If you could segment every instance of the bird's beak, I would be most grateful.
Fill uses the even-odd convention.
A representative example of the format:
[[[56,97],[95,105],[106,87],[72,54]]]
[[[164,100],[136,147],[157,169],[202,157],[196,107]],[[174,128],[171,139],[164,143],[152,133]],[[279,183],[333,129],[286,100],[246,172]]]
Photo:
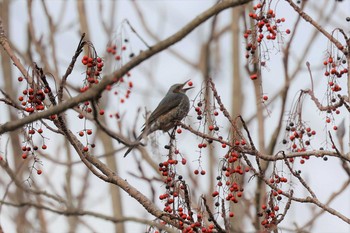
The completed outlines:
[[[183,88],[190,80],[191,79],[188,80],[182,84],[182,91],[186,92],[188,90],[194,88],[193,86],[185,88]]]

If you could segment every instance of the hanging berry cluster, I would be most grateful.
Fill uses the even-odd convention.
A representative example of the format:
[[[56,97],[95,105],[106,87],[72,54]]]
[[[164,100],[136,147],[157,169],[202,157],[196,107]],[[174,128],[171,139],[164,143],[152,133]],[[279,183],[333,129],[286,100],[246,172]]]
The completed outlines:
[[[23,95],[18,96],[18,100],[23,107],[25,112],[32,113],[41,111],[45,109],[45,106],[43,102],[47,96],[45,95],[49,93],[49,89],[44,87],[40,82],[31,85],[27,84],[27,86],[22,92]],[[19,77],[17,81],[22,82],[23,81],[23,77]]]
[[[85,68],[85,77],[83,83],[83,87],[80,88],[80,92],[84,92],[93,86],[98,84],[102,79],[101,75],[104,66],[104,62],[102,58],[98,56],[93,46],[89,44],[88,54],[83,56],[81,61]],[[80,112],[78,116],[79,119],[84,119],[84,129],[78,132],[78,135],[81,137],[85,136],[86,144],[83,148],[83,152],[89,152],[89,147],[94,148],[95,146],[94,144],[90,144],[89,141],[88,136],[92,135],[93,131],[94,130],[86,128],[86,122],[85,115],[93,113],[93,108],[90,103],[91,102],[87,101],[82,104],[78,106]],[[104,115],[105,111],[104,109],[99,109],[98,115]],[[97,103],[95,107],[96,109],[99,107]]]
[[[285,184],[287,184],[289,190],[291,185],[287,183],[288,179],[285,177],[283,172],[277,170],[276,163],[274,163],[273,171],[268,181],[271,188],[270,192],[267,192],[267,201],[261,205],[261,211],[257,213],[259,218],[263,218],[260,223],[265,229],[269,229],[279,224],[280,220],[281,222],[284,214],[280,210],[281,206],[284,205],[284,208],[289,208],[288,204],[282,202],[283,196],[282,197],[283,192],[282,189]],[[288,163],[287,168],[292,169]],[[287,163],[289,161],[284,161]]]
[[[112,64],[116,64],[115,68],[117,69],[121,67],[127,60],[133,58],[134,56],[131,45],[129,41],[128,35],[124,34],[119,34],[118,38],[112,43],[108,44],[106,51],[109,58],[112,58]],[[129,99],[131,92],[132,94],[132,89],[134,85],[132,81],[130,80],[131,74],[129,71],[124,77],[115,77],[116,83],[118,82],[119,86],[107,86],[106,90],[113,91],[114,95],[118,97],[118,103],[124,104],[127,99]],[[114,114],[110,114],[110,118],[114,116],[118,119],[121,117],[118,111]],[[122,84],[125,88],[119,89],[121,88],[116,88],[121,86]]]
[[[241,162],[241,157],[238,152],[234,151],[229,151],[224,157],[222,161],[222,166],[220,170],[220,175],[216,177],[217,182],[216,186],[216,190],[213,190],[212,197],[216,199],[215,204],[216,209],[217,207],[217,213],[220,214],[220,208],[221,199],[235,204],[239,203],[240,198],[242,197],[244,192],[244,188],[237,182],[245,173],[250,171],[250,168],[248,166],[244,166]],[[234,212],[229,210],[228,215],[230,217],[234,217]],[[241,144],[238,141],[237,144]],[[232,206],[231,204],[227,206]]]
[[[24,136],[23,145],[21,149],[22,151],[22,159],[26,159],[29,157],[33,157],[33,163],[30,170],[30,175],[35,169],[38,175],[42,174],[42,170],[38,168],[38,164],[43,165],[39,158],[36,152],[39,148],[35,139],[35,135],[39,135],[41,140],[40,141],[40,146],[42,150],[46,150],[47,146],[45,143],[45,138],[43,135],[44,130],[43,130],[42,126],[36,123],[33,123],[25,125],[23,134]],[[22,95],[18,96],[18,100],[23,108],[23,112],[31,114],[45,110],[45,102],[46,96],[50,91],[42,82],[38,81],[39,82],[32,81],[31,83],[27,82],[27,87],[22,91]],[[18,81],[23,82],[24,78],[19,76]],[[50,119],[54,119],[56,117],[51,115]]]
[[[86,75],[83,83],[83,87],[79,91],[84,92],[87,90],[92,86],[96,84],[98,84],[101,79],[100,75],[102,71],[104,64],[101,58],[97,57],[96,53],[92,53],[95,55],[93,57],[90,53],[90,55],[84,55],[82,59],[82,64],[87,67],[86,68]]]
[[[166,189],[165,193],[160,195],[159,198],[161,200],[166,200],[164,211],[171,213],[173,212],[174,208],[172,208],[170,204],[173,204],[174,199],[178,198],[179,189],[183,190],[184,188],[183,183],[182,176],[177,174],[177,170],[176,168],[180,161],[182,165],[186,165],[187,161],[181,154],[178,149],[174,149],[170,146],[165,148],[169,150],[170,155],[169,155],[167,160],[163,162],[159,163],[159,170],[164,179],[163,179]],[[176,159],[180,156],[180,160]]]
[[[106,50],[108,54],[112,55],[116,61],[121,62],[123,62],[122,61],[124,57],[124,53],[127,52],[127,44],[129,43],[129,39],[124,39],[124,44],[122,44],[120,48],[116,45],[118,44],[112,44],[108,45]],[[134,53],[130,51],[128,55],[128,56],[130,59],[134,57]]]
[[[277,225],[279,213],[280,208],[278,204],[279,201],[277,202],[274,201],[280,199],[283,197],[279,194],[282,194],[282,190],[279,189],[278,191],[274,191],[270,192],[270,198],[269,205],[263,204],[261,206],[261,212],[258,213],[258,217],[262,217],[264,219],[259,223],[266,229],[272,228]]]
[[[285,129],[286,130],[285,137],[282,142],[283,144],[288,145],[288,150],[292,152],[304,152],[308,150],[312,149],[311,144],[312,140],[316,134],[316,131],[312,129],[305,123],[300,120],[295,122],[289,121],[289,122]],[[302,156],[302,158],[300,161],[301,165],[305,163],[305,159],[306,160],[310,158],[307,156]],[[293,157],[289,159],[290,162],[294,162],[294,161]]]
[[[216,119],[219,115],[219,111],[221,111],[221,109],[217,108],[215,104],[215,103],[211,106],[206,106],[207,104],[205,100],[204,94],[203,92],[194,109],[197,114],[197,119],[199,122],[201,128],[204,133],[208,133],[211,135],[215,135],[221,140],[223,140],[223,137],[219,135],[220,128],[218,124]],[[214,143],[213,142],[213,140],[209,138],[205,139],[206,138],[202,138],[200,143],[197,146],[200,151],[199,161],[200,161],[202,150],[203,149],[207,148],[208,144]],[[205,175],[206,171],[201,168],[200,167],[200,172],[198,169],[194,170],[194,174],[196,175],[201,174],[201,175]],[[226,144],[222,142],[222,148],[226,148]],[[207,120],[211,118],[210,122]],[[191,84],[189,83],[189,86],[193,85]]]
[[[349,74],[348,65],[348,58],[347,56],[348,52],[344,50],[344,46],[339,43],[337,46],[331,43],[328,49],[327,55],[323,62],[324,68],[325,70],[324,75],[327,79],[326,105],[326,107],[322,109],[326,112],[326,119],[325,117],[326,129],[330,123],[334,126],[330,127],[334,130],[338,130],[338,126],[335,123],[335,117],[334,113],[339,116],[340,112],[340,108],[343,104],[343,100],[339,98],[341,89],[342,91],[341,82],[345,83],[344,82],[343,78],[345,75],[347,79]],[[338,33],[338,29],[334,29],[333,34]],[[334,146],[332,142],[332,147],[334,150]],[[344,35],[343,33],[340,34]]]
[[[197,216],[197,222],[194,221],[194,213],[186,207],[190,206],[189,205],[189,192],[186,184],[182,176],[177,174],[176,166],[179,165],[179,160],[183,166],[187,163],[186,159],[180,154],[178,149],[174,149],[174,153],[173,156],[180,156],[180,160],[172,158],[172,156],[166,161],[159,163],[159,169],[164,179],[163,181],[165,185],[165,193],[160,194],[159,198],[164,204],[163,210],[168,213],[176,216],[180,229],[184,232],[193,232],[189,230],[192,229],[202,226],[201,219],[200,215]],[[189,226],[185,228],[185,222]],[[173,150],[170,147],[169,150]]]
[[[276,14],[270,7],[271,3],[268,1],[262,1],[253,7],[253,12],[249,12],[249,16],[254,22],[254,28],[248,29],[244,32],[244,37],[247,41],[246,50],[247,50],[246,55],[247,60],[252,57],[250,56],[255,54],[258,47],[262,45],[264,41],[273,41],[277,40],[279,36],[282,38],[283,34],[279,27],[285,22],[285,18],[276,18]],[[265,60],[267,60],[268,56],[263,56],[262,61],[261,59],[261,64],[265,64]],[[291,33],[290,29],[286,29],[284,32],[286,35]],[[259,52],[263,52],[262,50]]]
[[[335,55],[331,54],[323,61],[323,63],[325,70],[324,75],[327,79],[328,83],[327,94],[328,105],[329,104],[336,102],[336,98],[337,92],[341,91],[342,90],[341,85],[340,85],[338,80],[348,73],[348,70],[346,66],[347,61],[344,55],[340,56],[339,54]]]

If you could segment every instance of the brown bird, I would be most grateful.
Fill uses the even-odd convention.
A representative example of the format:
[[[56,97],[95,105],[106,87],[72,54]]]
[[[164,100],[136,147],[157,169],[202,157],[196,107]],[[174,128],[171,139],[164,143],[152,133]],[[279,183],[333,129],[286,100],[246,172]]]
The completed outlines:
[[[141,141],[142,139],[155,131],[160,130],[166,132],[175,127],[175,123],[182,120],[187,115],[189,111],[190,103],[188,96],[184,93],[188,90],[194,87],[183,88],[189,80],[187,81],[181,84],[175,84],[171,86],[166,95],[161,101],[156,108],[151,114],[144,125],[141,134],[137,137],[136,141]],[[130,152],[133,148],[137,146],[137,144],[128,149],[124,155],[125,158]]]

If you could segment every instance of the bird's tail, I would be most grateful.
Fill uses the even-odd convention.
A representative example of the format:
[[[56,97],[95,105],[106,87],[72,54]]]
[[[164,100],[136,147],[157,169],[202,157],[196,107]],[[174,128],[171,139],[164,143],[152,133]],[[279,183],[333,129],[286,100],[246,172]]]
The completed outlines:
[[[132,150],[137,146],[139,145],[139,143],[142,139],[144,135],[144,132],[142,132],[137,138],[135,141],[135,145],[134,145],[130,147],[129,148],[125,153],[124,156],[124,159],[131,151]]]

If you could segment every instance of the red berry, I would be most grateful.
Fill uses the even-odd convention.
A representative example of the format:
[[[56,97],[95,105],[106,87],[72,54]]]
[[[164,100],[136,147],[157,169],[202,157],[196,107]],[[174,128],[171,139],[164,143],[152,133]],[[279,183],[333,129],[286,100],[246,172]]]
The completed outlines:
[[[44,145],[42,145],[42,149],[44,150],[48,148],[47,147],[44,143]]]
[[[189,85],[187,86],[193,86],[193,82],[191,81],[190,80],[187,84]]]
[[[42,174],[42,170],[40,169],[38,169],[37,172],[38,175],[41,175]]]
[[[177,131],[178,134],[181,134],[182,132],[181,128],[178,128]]]
[[[26,154],[28,153],[23,153],[22,155],[22,159],[26,159],[28,155]]]
[[[197,175],[199,174],[199,172],[196,168],[196,170],[194,170],[194,174]]]
[[[257,79],[258,75],[257,77],[257,74],[252,74],[251,76],[250,74],[250,79],[253,80]]]
[[[268,96],[264,95],[263,98],[264,101],[267,101],[268,100]]]
[[[219,193],[218,191],[214,191],[212,194],[212,197],[216,197]]]

